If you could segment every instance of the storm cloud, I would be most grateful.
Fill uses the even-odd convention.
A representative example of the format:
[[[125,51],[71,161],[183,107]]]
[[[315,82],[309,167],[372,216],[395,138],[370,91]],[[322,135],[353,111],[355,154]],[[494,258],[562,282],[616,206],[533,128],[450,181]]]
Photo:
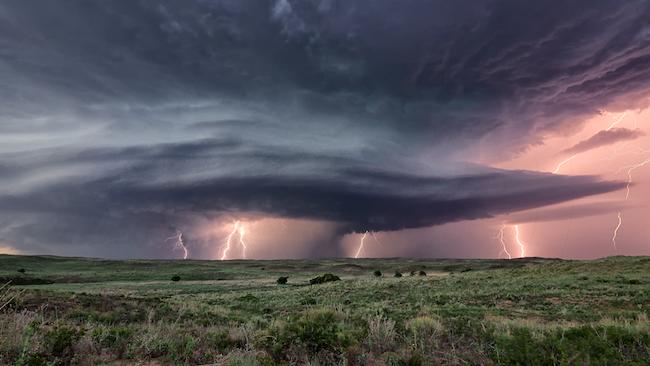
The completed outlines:
[[[569,154],[574,154],[584,152],[623,141],[633,140],[638,138],[644,136],[643,131],[637,130],[632,130],[624,128],[613,128],[611,129],[599,131],[598,133],[587,139],[578,143],[570,148],[564,150],[564,153]]]
[[[7,0],[0,3],[0,242],[31,251],[44,251],[51,246],[74,246],[85,253],[110,256],[119,248],[136,256],[154,256],[161,239],[181,228],[190,242],[196,221],[230,217],[263,216],[321,220],[336,224],[338,233],[414,228],[488,217],[618,190],[622,184],[590,176],[568,177],[528,171],[510,171],[467,163],[478,155],[493,163],[515,156],[549,135],[578,131],[584,119],[602,110],[643,106],[650,79],[650,5],[647,1],[583,0],[555,4],[509,0],[414,1],[271,0],[253,1],[221,0],[169,1],[165,0],[34,2]],[[630,138],[633,131],[615,129],[573,147],[587,149]]]

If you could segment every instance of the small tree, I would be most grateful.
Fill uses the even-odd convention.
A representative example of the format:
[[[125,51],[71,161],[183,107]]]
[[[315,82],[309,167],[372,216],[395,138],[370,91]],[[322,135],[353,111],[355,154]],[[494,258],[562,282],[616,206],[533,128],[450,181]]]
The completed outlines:
[[[281,285],[287,284],[288,280],[288,277],[279,277],[276,282]]]
[[[375,277],[380,277],[382,276],[382,272],[379,270],[375,270],[373,274],[374,274]]]

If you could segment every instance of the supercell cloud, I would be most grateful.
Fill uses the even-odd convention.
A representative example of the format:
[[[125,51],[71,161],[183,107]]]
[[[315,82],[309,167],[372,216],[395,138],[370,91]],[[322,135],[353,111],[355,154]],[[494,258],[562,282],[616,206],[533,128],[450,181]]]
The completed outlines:
[[[276,0],[102,1],[31,2],[8,0],[0,3],[0,241],[20,251],[56,253],[70,247],[85,255],[159,257],[161,242],[180,228],[191,245],[206,240],[193,232],[198,222],[263,217],[317,220],[332,223],[335,234],[326,237],[305,256],[338,255],[335,242],[341,234],[364,231],[393,231],[482,218],[559,203],[621,189],[622,184],[592,176],[562,176],[530,171],[495,169],[486,164],[511,158],[542,142],[545,136],[576,132],[586,118],[604,109],[640,108],[650,83],[650,4],[646,1],[571,1],[551,5],[541,2],[503,1]],[[639,136],[634,130],[614,129],[583,142],[568,150],[579,152]]]

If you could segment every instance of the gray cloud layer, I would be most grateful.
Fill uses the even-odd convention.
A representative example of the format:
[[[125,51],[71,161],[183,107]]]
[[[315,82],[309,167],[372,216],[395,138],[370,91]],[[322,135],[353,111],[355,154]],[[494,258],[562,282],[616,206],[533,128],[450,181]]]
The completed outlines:
[[[612,128],[612,129],[600,131],[591,137],[578,143],[570,148],[564,150],[564,153],[571,154],[584,152],[623,141],[633,140],[645,135],[642,130],[632,130],[624,128]]]
[[[401,229],[483,217],[554,203],[617,189],[620,185],[588,177],[563,177],[520,171],[504,171],[455,162],[479,152],[497,159],[515,155],[548,133],[575,131],[581,118],[611,105],[632,106],[650,85],[650,4],[646,1],[573,1],[555,5],[516,1],[413,1],[271,0],[248,2],[225,0],[175,2],[165,0],[36,2],[10,0],[0,3],[0,239],[37,252],[52,245],[89,246],[106,255],[120,245],[138,255],[156,254],[156,243],[179,227],[190,227],[196,218],[242,212],[340,222],[343,231]]]

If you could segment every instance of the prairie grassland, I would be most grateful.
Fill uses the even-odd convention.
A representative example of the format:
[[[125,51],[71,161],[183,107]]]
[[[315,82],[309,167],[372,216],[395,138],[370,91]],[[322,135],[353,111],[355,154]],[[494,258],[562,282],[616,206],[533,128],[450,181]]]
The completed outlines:
[[[650,257],[614,257],[593,261],[569,261],[529,258],[518,260],[429,260],[383,259],[300,261],[113,261],[76,258],[0,256],[0,281],[13,283],[0,291],[0,300],[8,303],[0,312],[0,364],[34,365],[97,364],[185,365],[204,364],[246,365],[556,365],[650,365]],[[342,280],[309,286],[309,279],[325,273],[333,273]],[[275,283],[280,276],[290,277],[285,285]],[[395,277],[396,270],[404,276]]]

